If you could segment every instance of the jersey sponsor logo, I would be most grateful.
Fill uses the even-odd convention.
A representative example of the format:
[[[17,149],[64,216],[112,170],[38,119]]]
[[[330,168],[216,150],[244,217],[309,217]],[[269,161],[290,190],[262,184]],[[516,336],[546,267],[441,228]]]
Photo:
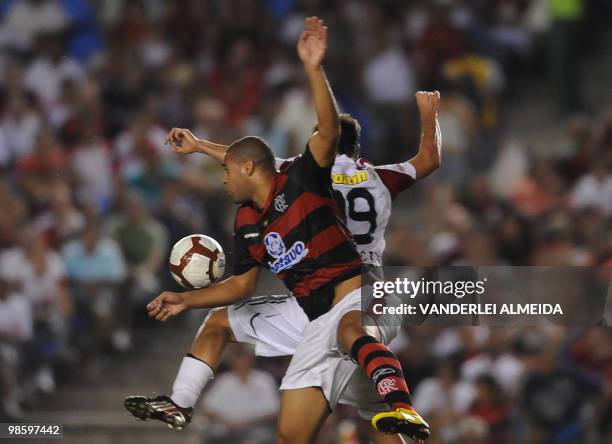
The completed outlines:
[[[276,211],[281,213],[285,212],[288,207],[288,205],[286,202],[286,198],[284,193],[277,195],[274,200],[274,207]]]
[[[301,261],[309,252],[302,241],[297,241],[287,250],[282,237],[276,232],[269,232],[264,238],[264,244],[268,253],[277,260],[268,262],[270,269],[273,273],[277,274],[286,269],[290,268]]]
[[[343,173],[336,173],[332,175],[332,180],[334,184],[345,185],[356,185],[368,180],[367,172],[363,171],[359,171],[349,176]]]

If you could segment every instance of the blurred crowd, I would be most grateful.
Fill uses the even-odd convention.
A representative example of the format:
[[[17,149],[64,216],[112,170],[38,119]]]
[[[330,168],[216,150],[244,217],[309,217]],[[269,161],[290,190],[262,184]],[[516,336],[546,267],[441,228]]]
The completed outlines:
[[[101,381],[101,358],[132,350],[132,331],[144,322],[144,304],[161,289],[175,288],[166,270],[170,245],[188,233],[207,233],[230,251],[233,210],[221,190],[221,169],[206,157],[173,155],[163,141],[172,126],[189,127],[199,137],[226,144],[247,133],[264,137],[280,157],[301,153],[316,120],[307,84],[294,49],[305,15],[324,17],[331,31],[325,66],[341,108],[357,117],[363,126],[362,155],[377,163],[402,161],[417,153],[419,128],[413,96],[418,89],[438,89],[443,97],[439,114],[444,143],[442,168],[397,201],[388,235],[387,265],[609,265],[612,260],[612,109],[588,113],[581,90],[581,60],[600,49],[612,12],[605,0],[387,0],[383,1],[351,0],[182,0],[7,0],[0,3],[0,393],[0,417],[17,418],[32,399],[55,390],[59,379],[77,369],[93,381]],[[541,438],[543,442],[572,442],[586,426],[593,437],[599,430],[606,382],[612,378],[612,340],[607,329],[580,333],[443,329],[438,332],[411,330],[399,348],[417,405],[433,424],[439,442],[517,442],[514,433]],[[518,133],[512,141],[501,139],[507,105],[521,100],[518,91],[524,85],[546,88],[558,114],[558,141],[536,156]],[[337,419],[345,443],[357,442],[358,431],[340,415]]]
[[[459,443],[472,444],[527,443],[607,443],[612,435],[612,334],[609,328],[567,328],[551,326],[511,327],[421,327],[406,327],[390,345],[401,361],[416,409],[423,415],[432,427],[433,433],[428,443],[435,444]],[[218,378],[204,394],[200,408],[205,421],[203,428],[204,444],[227,443],[274,443],[274,416],[278,411],[279,396],[277,386],[288,363],[285,359],[253,358],[251,348],[242,346],[231,346]],[[373,428],[351,408],[340,405],[327,420],[317,440],[317,444],[355,444],[371,442]],[[230,396],[235,402],[223,402]]]

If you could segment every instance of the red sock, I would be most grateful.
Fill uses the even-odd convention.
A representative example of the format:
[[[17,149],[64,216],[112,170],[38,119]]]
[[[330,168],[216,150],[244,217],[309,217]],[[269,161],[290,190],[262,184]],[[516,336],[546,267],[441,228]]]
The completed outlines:
[[[366,372],[368,376],[372,381],[373,386],[385,402],[389,404],[394,409],[401,408],[413,410],[411,397],[399,362],[396,356],[388,347],[381,343],[371,336],[363,336],[355,341],[351,349],[351,355]]]

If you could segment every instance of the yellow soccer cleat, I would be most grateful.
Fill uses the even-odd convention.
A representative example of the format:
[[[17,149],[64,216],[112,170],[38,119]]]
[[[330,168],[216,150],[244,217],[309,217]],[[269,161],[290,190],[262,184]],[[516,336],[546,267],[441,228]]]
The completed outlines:
[[[430,437],[430,428],[427,423],[416,411],[402,408],[399,408],[394,411],[389,411],[380,413],[374,416],[371,421],[374,428],[384,433],[390,434],[394,434],[398,433],[403,434],[417,441],[423,441]]]

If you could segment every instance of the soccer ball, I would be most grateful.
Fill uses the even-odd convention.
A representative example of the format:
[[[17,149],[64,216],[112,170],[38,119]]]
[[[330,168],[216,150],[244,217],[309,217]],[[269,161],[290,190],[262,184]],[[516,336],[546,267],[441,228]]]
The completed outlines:
[[[176,242],[173,247],[170,256],[170,272],[172,276],[178,284],[187,289],[203,288],[209,286],[223,275],[225,268],[225,256],[223,250],[218,242],[211,237],[199,234],[194,234],[185,237]]]

